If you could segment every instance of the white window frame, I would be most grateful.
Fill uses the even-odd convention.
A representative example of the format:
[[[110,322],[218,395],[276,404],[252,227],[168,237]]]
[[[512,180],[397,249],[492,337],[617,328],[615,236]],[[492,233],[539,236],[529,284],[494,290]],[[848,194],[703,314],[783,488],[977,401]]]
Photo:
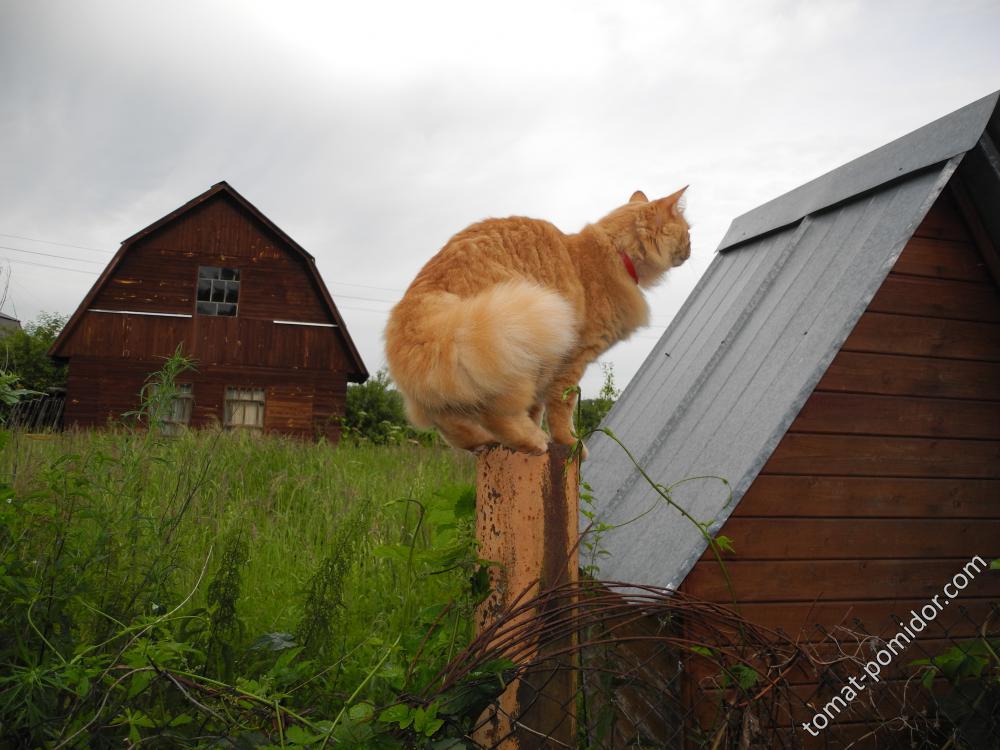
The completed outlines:
[[[266,393],[264,388],[252,386],[226,386],[224,402],[224,427],[228,430],[247,430],[252,432],[259,433],[263,431],[266,405]]]

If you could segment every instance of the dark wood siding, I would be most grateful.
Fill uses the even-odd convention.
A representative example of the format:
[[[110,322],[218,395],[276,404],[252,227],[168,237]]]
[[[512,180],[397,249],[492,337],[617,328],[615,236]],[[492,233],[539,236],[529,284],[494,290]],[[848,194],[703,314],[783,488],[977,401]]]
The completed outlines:
[[[202,367],[195,373],[183,373],[177,382],[191,383],[194,399],[190,427],[219,427],[223,420],[226,387],[261,388],[265,390],[264,431],[288,434],[304,438],[325,437],[333,442],[339,439],[345,406],[346,386],[342,377],[318,372],[263,368]],[[70,360],[64,423],[79,426],[99,426],[119,422],[123,414],[139,408],[141,388],[156,366],[137,361],[118,362],[112,372],[108,370],[107,359],[78,357]]]
[[[99,426],[137,407],[140,386],[178,347],[197,362],[197,372],[184,375],[194,386],[193,427],[222,422],[225,386],[250,385],[266,388],[265,430],[307,436],[339,437],[348,380],[358,370],[342,330],[338,327],[306,257],[224,190],[165,221],[147,235],[131,240],[110,277],[79,317],[59,352],[70,363],[65,424]],[[198,266],[225,266],[240,270],[239,308],[237,317],[200,316],[195,309]],[[277,320],[320,325],[288,325]]]
[[[341,371],[347,366],[346,353],[335,328],[275,324],[270,321],[226,317],[196,316],[192,319],[88,311],[84,314],[68,345],[71,355],[153,361],[171,355],[179,344],[186,355],[194,357],[199,363],[232,366],[252,366]]]
[[[918,229],[866,311],[722,532],[733,539],[737,554],[731,563],[738,598],[748,601],[781,601],[789,613],[788,625],[802,620],[814,599],[854,602],[887,602],[881,607],[867,606],[868,618],[885,622],[898,596],[914,600],[950,581],[949,568],[977,553],[987,559],[1000,556],[1000,292],[949,194],[945,192]],[[696,595],[729,599],[713,561],[706,554],[688,577],[684,587]],[[985,580],[963,596],[993,596]],[[837,606],[824,610],[835,617]]]
[[[271,235],[246,210],[221,193],[147,236],[135,241],[110,281],[93,301],[92,307],[97,308],[183,313],[194,313],[197,270],[200,265],[238,268],[241,272],[239,317],[249,319],[293,319],[329,323],[333,322],[321,301],[321,296],[305,266],[303,259],[288,251],[280,239]]]
[[[731,538],[736,552],[727,563],[741,612],[755,622],[816,642],[823,637],[817,625],[827,629],[860,621],[873,634],[891,637],[898,629],[891,618],[927,604],[975,554],[987,561],[1000,557],[1000,292],[949,193],[945,192],[931,210],[782,440],[720,533]],[[939,618],[955,637],[971,636],[1000,591],[1000,578],[983,570]],[[722,602],[733,600],[713,556],[706,552],[682,585],[695,596]],[[940,629],[927,629],[923,648],[933,651]],[[817,688],[807,683],[804,696]],[[958,603],[972,615],[962,615]]]

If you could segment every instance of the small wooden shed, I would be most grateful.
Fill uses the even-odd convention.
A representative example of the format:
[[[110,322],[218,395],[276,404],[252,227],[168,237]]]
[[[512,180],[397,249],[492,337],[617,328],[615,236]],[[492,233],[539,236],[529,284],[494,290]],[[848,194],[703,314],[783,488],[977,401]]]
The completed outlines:
[[[100,426],[137,407],[143,382],[179,347],[196,361],[197,370],[181,375],[172,421],[194,427],[218,424],[231,428],[338,439],[348,382],[363,382],[369,374],[315,265],[315,259],[227,183],[222,182],[125,240],[50,349],[51,357],[69,362],[65,425]]]
[[[965,568],[974,556],[988,562],[1000,556],[1000,120],[998,91],[735,219],[714,260],[605,421],[655,480],[669,486],[688,477],[714,476],[676,486],[671,496],[714,534],[729,536],[736,553],[727,556],[734,598],[699,529],[663,503],[645,517],[601,537],[610,557],[601,562],[601,578],[674,587],[709,600],[735,603],[749,620],[809,639],[821,639],[820,629],[862,622],[872,634],[891,636],[899,620],[939,596],[938,623],[954,638],[971,635],[1000,591],[1000,574]],[[616,444],[599,434],[583,468],[604,522],[620,525],[658,504],[656,496]],[[935,651],[935,630],[927,629],[924,643],[900,664]],[[958,573],[969,579],[955,597],[942,594]]]

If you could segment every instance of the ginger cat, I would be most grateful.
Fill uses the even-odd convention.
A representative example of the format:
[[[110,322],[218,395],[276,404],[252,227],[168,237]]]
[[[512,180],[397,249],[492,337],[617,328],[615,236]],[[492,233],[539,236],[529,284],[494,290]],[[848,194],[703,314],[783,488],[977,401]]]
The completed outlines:
[[[685,189],[653,202],[637,191],[629,202],[576,234],[565,234],[548,222],[522,217],[484,220],[456,234],[421,270],[391,314],[384,336],[389,373],[403,395],[409,419],[419,428],[436,426],[449,445],[471,451],[498,441],[511,449],[537,454],[547,451],[548,439],[540,425],[544,411],[555,443],[574,444],[572,417],[575,398],[564,398],[565,390],[577,384],[589,362],[648,322],[649,309],[641,290],[657,283],[668,270],[683,263],[690,255],[689,229],[680,202]]]

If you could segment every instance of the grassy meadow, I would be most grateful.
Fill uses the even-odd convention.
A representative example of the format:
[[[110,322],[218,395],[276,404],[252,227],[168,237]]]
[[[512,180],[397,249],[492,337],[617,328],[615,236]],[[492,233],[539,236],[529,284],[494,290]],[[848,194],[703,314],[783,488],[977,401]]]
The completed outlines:
[[[188,432],[176,437],[124,429],[44,435],[4,432],[0,469],[0,735],[10,747],[103,747],[125,743],[170,747],[420,747],[440,742],[448,730],[444,707],[403,700],[418,693],[471,637],[477,565],[472,531],[474,462],[467,456],[441,448],[318,443],[209,430]]]

